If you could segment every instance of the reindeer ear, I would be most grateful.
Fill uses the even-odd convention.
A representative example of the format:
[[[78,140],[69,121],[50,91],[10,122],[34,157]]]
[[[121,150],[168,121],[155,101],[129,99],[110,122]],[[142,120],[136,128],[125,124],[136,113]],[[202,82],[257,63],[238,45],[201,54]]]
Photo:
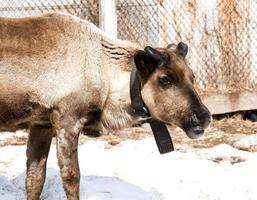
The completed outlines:
[[[166,60],[166,54],[164,54],[149,46],[148,46],[143,50],[145,51],[140,50],[135,53],[134,56],[134,60],[136,67],[140,73],[141,77],[147,78],[156,68],[160,66],[163,61]]]
[[[138,51],[134,54],[134,61],[137,69],[140,73],[141,77],[143,74],[143,76],[147,76],[150,72],[150,70],[147,66],[149,65],[149,60],[146,53],[143,51],[140,50]]]
[[[182,42],[181,42],[177,45],[176,49],[176,53],[181,56],[185,58],[188,52],[188,48],[187,44],[186,44]]]

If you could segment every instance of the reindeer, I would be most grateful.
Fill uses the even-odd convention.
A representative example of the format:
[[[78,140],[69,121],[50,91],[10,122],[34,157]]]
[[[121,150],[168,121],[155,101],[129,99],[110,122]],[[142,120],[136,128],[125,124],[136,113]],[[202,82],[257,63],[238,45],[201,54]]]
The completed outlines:
[[[194,88],[194,76],[185,59],[188,51],[187,45],[181,42],[177,45],[170,45],[165,48],[157,48],[147,47],[143,49],[139,45],[124,41],[111,39],[103,32],[89,22],[69,15],[53,13],[17,19],[13,18],[0,18],[0,131],[15,131],[21,129],[29,129],[27,148],[27,168],[26,185],[27,199],[36,200],[40,197],[45,179],[47,157],[53,136],[56,136],[57,157],[64,189],[69,200],[79,200],[79,190],[80,174],[78,160],[78,141],[80,132],[84,129],[93,130],[101,132],[120,129],[143,123],[147,119],[137,114],[131,105],[129,82],[132,69],[135,68],[138,72],[142,86],[141,93],[142,99],[149,111],[151,117],[167,124],[174,124],[183,129],[190,138],[196,138],[202,135],[211,120],[210,112],[202,102]]]

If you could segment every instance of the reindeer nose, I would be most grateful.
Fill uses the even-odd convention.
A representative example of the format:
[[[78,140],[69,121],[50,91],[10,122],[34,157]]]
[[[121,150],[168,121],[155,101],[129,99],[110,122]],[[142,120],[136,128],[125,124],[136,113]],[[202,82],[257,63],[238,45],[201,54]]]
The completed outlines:
[[[200,125],[200,123],[197,116],[195,115],[197,114],[193,114],[191,117],[191,122],[194,127],[196,127]]]
[[[210,112],[206,110],[205,110],[201,112],[197,115],[199,122],[200,126],[204,128],[204,129],[207,128],[210,123],[212,119]]]

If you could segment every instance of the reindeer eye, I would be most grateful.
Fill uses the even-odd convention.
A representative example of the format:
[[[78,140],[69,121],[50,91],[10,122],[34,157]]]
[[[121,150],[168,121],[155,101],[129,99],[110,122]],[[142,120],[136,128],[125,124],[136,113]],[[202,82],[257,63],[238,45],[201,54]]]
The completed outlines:
[[[163,76],[159,77],[158,81],[161,86],[167,86],[172,84],[172,78],[168,76],[164,75],[166,76]]]

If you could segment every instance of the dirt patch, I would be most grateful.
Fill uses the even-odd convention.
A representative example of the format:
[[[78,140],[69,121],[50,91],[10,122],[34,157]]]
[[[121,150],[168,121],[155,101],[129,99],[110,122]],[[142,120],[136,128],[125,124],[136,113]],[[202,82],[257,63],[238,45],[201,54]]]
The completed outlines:
[[[257,122],[252,122],[248,120],[243,120],[240,114],[235,116],[218,120],[213,120],[212,124],[207,130],[205,134],[200,138],[195,140],[189,139],[186,135],[181,129],[173,127],[168,127],[171,135],[176,149],[176,145],[186,145],[197,148],[206,148],[215,146],[221,144],[228,144],[234,146],[233,144],[242,138],[248,135],[252,135],[257,133]],[[80,143],[83,143],[88,140],[103,140],[108,141],[109,144],[113,145],[117,145],[122,141],[131,139],[133,140],[137,140],[153,136],[150,128],[147,124],[142,127],[137,127],[128,129],[118,132],[96,138],[90,138],[83,135],[80,139]]]
[[[2,140],[0,140],[0,147],[10,145],[23,145],[27,143],[27,137],[24,136],[20,137],[16,136],[14,132],[13,137]]]
[[[248,135],[252,135],[257,133],[257,122],[252,122],[248,120],[243,120],[240,115],[235,115],[235,116],[218,120],[213,120],[212,124],[207,130],[205,134],[200,138],[195,140],[189,139],[186,135],[181,129],[173,127],[169,127],[170,132],[175,146],[180,145],[186,145],[191,147],[200,148],[206,148],[215,146],[219,144],[228,144],[237,148],[234,144],[243,137]],[[141,127],[136,127],[122,130],[118,132],[112,133],[94,138],[89,137],[81,134],[80,138],[79,143],[82,144],[90,140],[102,140],[106,141],[111,145],[116,145],[123,141],[128,140],[139,140],[148,137],[153,137],[150,127],[146,124]],[[26,144],[28,138],[24,137],[16,137],[14,133],[14,138],[9,138],[5,140],[0,141],[0,146],[13,145],[21,145]],[[253,151],[253,148],[249,149],[249,151]],[[52,142],[55,143],[55,138]],[[254,151],[257,150],[257,148],[254,148]],[[243,150],[247,150],[247,148]]]
[[[247,135],[252,135],[256,133],[257,127],[257,123],[246,120],[241,119],[241,116],[237,115],[239,116],[234,116],[229,118],[225,118],[221,120],[213,120],[212,124],[207,130],[205,134],[200,138],[196,140],[193,140],[187,137],[185,133],[181,129],[172,127],[169,128],[175,147],[176,149],[176,145],[187,145],[192,147],[201,148],[206,148],[215,146],[219,144],[228,144],[232,146],[237,141],[241,138]],[[120,142],[125,140],[132,139],[138,140],[147,137],[152,137],[152,133],[150,128],[147,124],[142,127],[138,127],[134,128],[126,129],[115,134],[111,134],[106,136],[101,136],[97,139],[105,140],[112,144],[116,145]],[[88,139],[86,136],[81,137],[81,142],[82,142]]]

